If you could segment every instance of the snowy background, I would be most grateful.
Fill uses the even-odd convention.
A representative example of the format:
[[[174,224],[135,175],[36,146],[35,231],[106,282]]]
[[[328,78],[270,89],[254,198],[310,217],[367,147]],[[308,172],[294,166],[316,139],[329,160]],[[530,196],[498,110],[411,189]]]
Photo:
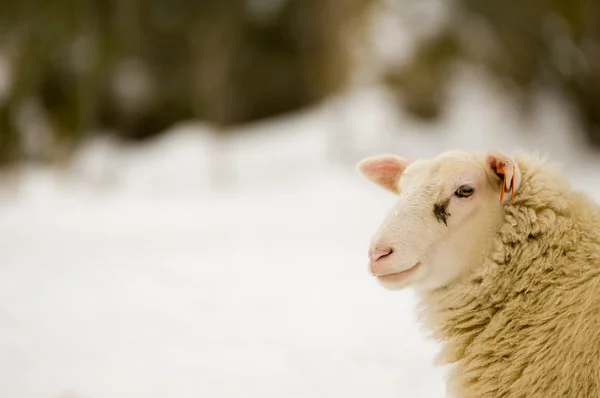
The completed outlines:
[[[561,164],[574,185],[600,200],[600,156],[583,145],[569,111],[569,104],[552,94],[541,95],[532,120],[523,120],[509,99],[473,73],[464,73],[452,87],[449,112],[436,124],[421,125],[402,113],[376,84],[358,84],[336,97],[310,109],[234,129],[225,139],[203,123],[180,124],[160,137],[133,146],[103,136],[85,143],[63,169],[28,164],[3,173],[0,188],[0,397],[13,398],[193,398],[445,397],[444,370],[433,365],[437,348],[415,320],[415,299],[411,291],[391,292],[379,287],[367,272],[368,241],[395,198],[360,178],[353,166],[363,156],[387,152],[413,157],[433,156],[442,151],[456,148],[513,151],[518,148],[545,152]]]
[[[444,369],[432,366],[437,347],[425,337],[414,317],[415,301],[411,291],[389,292],[380,288],[367,272],[366,254],[369,238],[394,198],[356,175],[352,161],[363,155],[385,151],[425,157],[455,147],[513,151],[518,147],[546,152],[562,162],[574,185],[600,198],[598,183],[600,162],[570,139],[568,119],[551,104],[541,105],[539,121],[526,134],[511,122],[509,109],[477,82],[463,81],[456,89],[461,98],[445,121],[425,132],[387,107],[385,97],[375,89],[359,91],[312,110],[248,127],[225,142],[218,142],[205,125],[183,125],[145,146],[128,148],[103,139],[84,146],[68,170],[26,167],[5,180],[0,217],[1,266],[0,271],[0,388],[3,397],[363,397],[444,397]],[[336,130],[348,126],[356,132],[346,142],[337,141]],[[211,179],[215,171],[227,176],[224,183]],[[353,149],[338,156],[340,144]]]

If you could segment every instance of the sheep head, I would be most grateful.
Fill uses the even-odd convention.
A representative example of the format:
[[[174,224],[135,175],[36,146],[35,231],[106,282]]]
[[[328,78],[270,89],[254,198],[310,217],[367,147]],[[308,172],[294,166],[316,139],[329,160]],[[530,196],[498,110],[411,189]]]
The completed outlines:
[[[371,181],[398,196],[397,201],[373,237],[369,251],[370,271],[385,288],[398,289],[411,285],[432,289],[448,285],[468,269],[481,261],[491,248],[492,237],[503,223],[504,204],[513,201],[522,179],[518,164],[512,159],[500,153],[481,153],[461,151],[447,151],[434,158],[411,161],[394,155],[375,156],[363,159],[357,166],[359,172]]]

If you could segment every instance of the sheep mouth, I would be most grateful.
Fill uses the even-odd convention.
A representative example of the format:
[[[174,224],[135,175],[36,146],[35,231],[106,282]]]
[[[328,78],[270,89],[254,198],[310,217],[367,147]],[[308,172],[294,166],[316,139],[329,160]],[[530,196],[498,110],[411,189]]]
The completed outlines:
[[[376,275],[377,279],[382,282],[400,282],[405,280],[411,276],[421,266],[421,262],[419,262],[407,269],[399,272],[390,273],[381,275]]]

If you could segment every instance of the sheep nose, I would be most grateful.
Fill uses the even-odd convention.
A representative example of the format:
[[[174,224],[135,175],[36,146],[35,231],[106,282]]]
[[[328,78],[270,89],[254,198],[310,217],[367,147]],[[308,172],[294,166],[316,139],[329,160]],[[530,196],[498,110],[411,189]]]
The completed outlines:
[[[369,258],[372,264],[379,260],[392,254],[393,250],[390,246],[378,246],[369,250]]]

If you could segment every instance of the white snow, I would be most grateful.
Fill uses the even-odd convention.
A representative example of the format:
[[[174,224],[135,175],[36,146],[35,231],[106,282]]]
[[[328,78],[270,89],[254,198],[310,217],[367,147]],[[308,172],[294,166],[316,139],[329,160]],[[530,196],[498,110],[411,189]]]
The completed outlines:
[[[397,115],[384,94],[374,89],[350,93],[322,107],[230,132],[229,139],[218,139],[207,126],[181,125],[165,136],[136,149],[108,140],[91,141],[74,159],[72,169],[64,171],[30,167],[19,170],[17,183],[4,186],[0,207],[0,396],[21,398],[274,397],[444,397],[444,369],[432,365],[437,348],[415,321],[413,292],[389,292],[377,285],[367,272],[366,255],[369,240],[394,198],[357,176],[352,166],[360,156],[383,152],[425,157],[452,147],[513,150],[516,146],[547,151],[563,162],[575,186],[589,190],[598,200],[598,162],[569,138],[568,119],[558,117],[555,105],[539,117],[547,122],[534,124],[529,135],[522,135],[507,103],[475,79],[466,79],[456,88],[454,110],[436,127],[423,126]]]

